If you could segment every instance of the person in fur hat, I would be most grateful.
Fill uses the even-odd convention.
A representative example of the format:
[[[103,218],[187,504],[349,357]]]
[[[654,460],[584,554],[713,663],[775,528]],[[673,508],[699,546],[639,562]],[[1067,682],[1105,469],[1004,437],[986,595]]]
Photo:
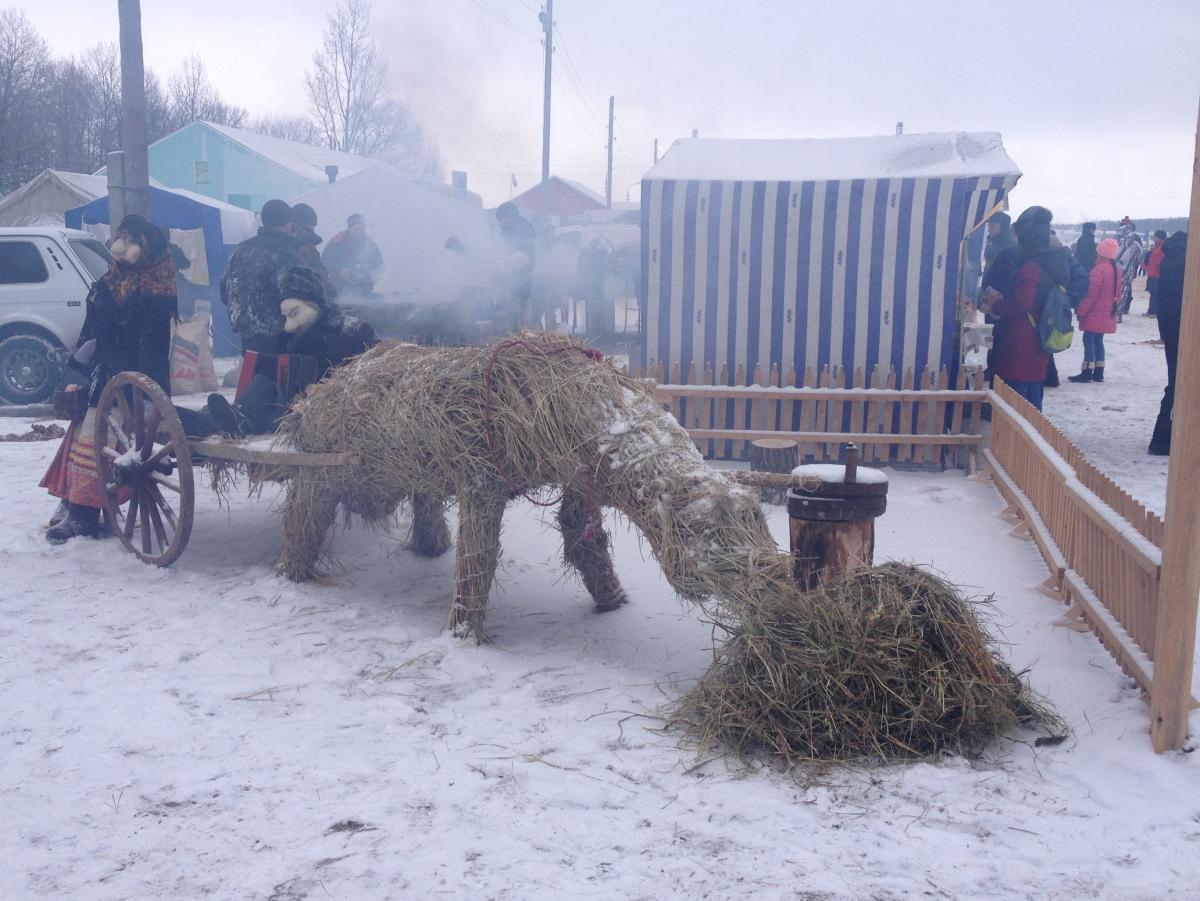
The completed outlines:
[[[376,344],[379,339],[370,325],[345,314],[335,305],[328,302],[320,276],[307,267],[291,267],[280,277],[280,311],[284,322],[281,353],[312,359],[313,382],[321,380],[334,368]],[[192,438],[221,433],[236,437],[272,432],[293,398],[283,395],[275,377],[276,356],[260,355],[254,376],[236,404],[232,405],[219,393],[210,395],[206,407],[200,411],[179,410],[184,429]]]
[[[109,246],[114,262],[88,293],[84,325],[67,367],[68,383],[56,399],[56,403],[73,421],[40,485],[62,501],[50,522],[45,538],[56,545],[75,537],[96,535],[104,492],[95,465],[94,433],[96,408],[102,391],[112,377],[123,371],[141,372],[155,381],[169,396],[171,325],[177,317],[176,271],[169,249],[167,234],[142,216],[131,214],[122,219]]]

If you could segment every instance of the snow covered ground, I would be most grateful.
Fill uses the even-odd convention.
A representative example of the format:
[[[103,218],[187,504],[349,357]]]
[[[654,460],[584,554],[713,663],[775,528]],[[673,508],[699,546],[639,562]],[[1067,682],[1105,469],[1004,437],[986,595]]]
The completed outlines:
[[[953,759],[907,766],[838,768],[789,774],[743,770],[725,759],[701,757],[676,734],[660,732],[656,712],[692,684],[710,662],[711,635],[694,610],[675,597],[634,533],[614,521],[616,564],[633,602],[618,612],[596,616],[582,587],[562,574],[557,533],[529,504],[514,505],[506,520],[504,570],[489,610],[492,646],[463,645],[444,634],[452,561],[415,559],[382,534],[354,528],[335,539],[342,568],[322,584],[294,585],[272,574],[280,537],[270,492],[257,500],[235,495],[225,509],[201,490],[191,546],[175,566],[162,571],[136,563],[113,539],[48,547],[39,527],[53,505],[36,484],[54,451],[53,443],[0,444],[0,478],[7,487],[0,550],[4,586],[0,614],[0,811],[0,898],[472,898],[1139,899],[1200,898],[1200,762],[1187,753],[1155,756],[1149,747],[1147,707],[1092,635],[1053,626],[1063,609],[1033,589],[1046,575],[1032,544],[1007,536],[995,489],[957,474],[892,473],[888,512],[880,519],[878,556],[931,564],[965,586],[996,594],[995,626],[1009,658],[1060,708],[1075,734],[1060,747],[1033,747],[1032,736],[1013,736],[981,764]],[[786,514],[775,507],[770,522],[781,543],[786,540]],[[1112,383],[1087,390],[1110,391],[1122,384],[1116,351]]]
[[[1166,365],[1155,319],[1144,316],[1148,300],[1144,290],[1136,290],[1131,314],[1118,326],[1118,332],[1105,338],[1107,364],[1104,383],[1072,384],[1066,378],[1080,371],[1082,360],[1082,335],[1078,332],[1071,348],[1056,356],[1062,387],[1045,391],[1044,412],[1098,466],[1126,490],[1161,515],[1165,506],[1168,458],[1152,456],[1146,453],[1166,382]]]

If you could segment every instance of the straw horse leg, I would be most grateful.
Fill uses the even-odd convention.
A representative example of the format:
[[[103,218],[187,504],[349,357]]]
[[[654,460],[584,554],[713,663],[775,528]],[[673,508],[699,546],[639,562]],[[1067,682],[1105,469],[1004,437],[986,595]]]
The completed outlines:
[[[443,502],[441,498],[426,494],[416,493],[412,497],[412,523],[409,547],[416,554],[425,557],[437,557],[445,553],[451,546],[451,538],[444,514]]]
[[[283,548],[277,568],[292,581],[307,581],[319,575],[317,564],[322,552],[328,531],[335,521],[338,500],[332,488],[310,474],[299,472],[290,481],[282,516]]]
[[[601,510],[589,494],[567,487],[557,514],[563,538],[565,562],[577,570],[594,601],[596,612],[609,612],[629,602],[613,569],[609,537],[603,525]]]
[[[455,595],[449,618],[449,628],[457,637],[465,638],[473,634],[478,642],[486,641],[483,625],[488,595],[493,579],[500,551],[500,534],[507,495],[491,489],[467,489],[458,493],[459,524],[455,568]]]

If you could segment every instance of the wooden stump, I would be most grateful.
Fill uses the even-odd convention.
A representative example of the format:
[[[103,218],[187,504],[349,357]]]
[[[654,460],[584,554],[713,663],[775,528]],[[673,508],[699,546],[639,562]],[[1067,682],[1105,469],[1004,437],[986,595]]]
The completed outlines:
[[[797,442],[787,439],[756,439],[749,443],[749,458],[752,471],[788,474],[799,464],[799,446]],[[780,504],[784,502],[785,488],[764,488],[759,491],[762,502]]]
[[[874,519],[886,510],[887,480],[881,471],[858,468],[859,454],[855,445],[848,445],[844,468],[833,466],[804,466],[796,470],[796,484],[787,493],[791,546],[796,583],[804,591],[810,591],[850,570],[872,566],[875,536]]]
[[[798,586],[804,591],[813,590],[833,578],[853,569],[872,565],[875,539],[874,518],[847,522],[827,522],[807,521],[793,518],[789,521],[795,576]]]

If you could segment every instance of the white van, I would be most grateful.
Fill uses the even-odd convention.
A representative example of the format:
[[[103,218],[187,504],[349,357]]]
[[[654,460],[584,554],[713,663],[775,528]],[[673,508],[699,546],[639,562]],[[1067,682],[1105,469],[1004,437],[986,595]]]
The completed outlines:
[[[28,404],[46,400],[56,388],[61,368],[76,342],[84,320],[86,297],[93,283],[109,269],[112,260],[104,244],[86,232],[57,227],[0,227],[0,404]]]

